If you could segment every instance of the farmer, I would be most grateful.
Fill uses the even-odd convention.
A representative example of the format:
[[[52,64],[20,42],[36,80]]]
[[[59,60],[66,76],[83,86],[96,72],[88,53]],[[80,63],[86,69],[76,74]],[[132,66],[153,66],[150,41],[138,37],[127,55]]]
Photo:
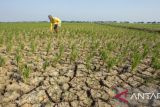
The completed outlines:
[[[54,25],[54,30],[57,34],[58,32],[58,28],[61,27],[61,20],[60,19],[56,17],[52,17],[51,15],[48,15],[48,17],[50,20],[50,31],[53,32],[53,27]]]

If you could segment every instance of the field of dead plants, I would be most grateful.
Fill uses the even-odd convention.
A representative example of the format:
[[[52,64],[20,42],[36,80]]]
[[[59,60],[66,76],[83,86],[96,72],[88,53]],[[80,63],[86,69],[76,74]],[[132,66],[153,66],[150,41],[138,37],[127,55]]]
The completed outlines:
[[[49,30],[49,23],[0,23],[0,107],[78,107],[117,107],[118,104],[121,107],[145,107],[160,106],[160,100],[153,99],[145,100],[136,100],[131,101],[128,97],[128,103],[122,102],[113,97],[121,90],[129,89],[129,93],[138,92],[160,92],[160,33],[148,32],[110,26],[91,23],[63,23],[59,33],[51,33]],[[112,91],[116,89],[119,91]]]

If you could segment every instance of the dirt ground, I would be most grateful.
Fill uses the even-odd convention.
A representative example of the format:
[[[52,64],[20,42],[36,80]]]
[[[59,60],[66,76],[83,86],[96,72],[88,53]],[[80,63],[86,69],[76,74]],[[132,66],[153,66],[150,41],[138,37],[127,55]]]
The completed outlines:
[[[156,71],[150,67],[150,58],[148,58],[140,65],[135,73],[130,71],[130,64],[124,64],[124,66],[118,67],[114,67],[111,72],[107,72],[106,68],[99,63],[93,64],[93,68],[91,70],[87,70],[85,65],[81,62],[77,63],[69,64],[62,62],[55,67],[49,66],[44,73],[37,64],[31,66],[34,71],[30,73],[30,78],[26,81],[23,80],[22,77],[13,61],[8,62],[8,66],[2,67],[0,69],[0,107],[53,107],[51,106],[60,107],[91,107],[89,106],[96,107],[116,107],[116,105],[120,105],[124,107],[154,107],[160,105],[160,100],[155,99],[147,100],[136,100],[130,102],[128,98],[128,103],[125,103],[114,98],[115,95],[128,88],[128,95],[131,95],[131,93],[136,92],[146,93],[151,92],[160,92],[160,82],[152,77],[156,77],[160,76],[160,71]],[[118,88],[122,88],[119,91]],[[114,91],[116,88],[118,91]]]

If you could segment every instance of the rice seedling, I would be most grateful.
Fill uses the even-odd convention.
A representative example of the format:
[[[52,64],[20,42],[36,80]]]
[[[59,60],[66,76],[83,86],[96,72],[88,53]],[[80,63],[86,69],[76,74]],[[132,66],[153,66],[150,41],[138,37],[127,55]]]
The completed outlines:
[[[46,69],[50,64],[50,62],[46,59],[43,64],[43,70],[47,70]]]
[[[145,58],[149,52],[149,49],[147,45],[145,43],[143,46],[143,50],[142,57]]]
[[[158,45],[156,46],[155,47],[152,54],[152,67],[156,69],[160,69],[160,50],[159,52],[160,46]]]
[[[51,41],[49,41],[46,48],[47,56],[51,48]]]
[[[153,68],[158,69],[160,69],[160,59],[159,59],[156,57],[152,57],[152,64]]]
[[[28,79],[31,72],[30,66],[29,68],[27,65],[28,64],[23,64],[23,66],[22,64],[20,68],[21,68],[22,75],[24,80],[26,81]]]
[[[36,48],[36,45],[34,40],[31,40],[30,44],[31,52],[35,52]]]
[[[11,52],[13,46],[12,42],[8,43],[7,43],[6,47],[6,51],[9,52]]]
[[[17,53],[16,52],[15,58],[17,65],[19,68],[19,64],[21,59],[21,55]]]
[[[108,58],[107,65],[108,72],[110,72],[111,68],[116,64],[117,64],[117,60],[114,56],[113,58]]]
[[[100,42],[97,40],[93,41],[92,41],[91,45],[90,49],[91,47],[91,51],[93,54],[95,56],[98,49],[100,45]]]
[[[4,39],[2,35],[0,35],[0,47],[3,45]]]
[[[19,46],[16,50],[15,60],[18,67],[19,67],[20,62],[22,58],[20,51],[20,50]]]
[[[20,49],[23,50],[25,46],[24,47],[24,43],[20,42],[19,45],[20,45]]]
[[[136,51],[136,52],[133,53],[132,58],[132,66],[131,64],[132,70],[140,63],[140,62],[142,58],[142,57],[141,53],[140,53]]]
[[[79,55],[77,48],[75,44],[74,43],[71,47],[70,62],[71,61],[76,62],[77,57],[78,59],[78,53]]]
[[[5,60],[0,54],[0,67],[3,67],[5,64]]]
[[[110,42],[108,43],[107,44],[107,50],[112,51],[114,47],[113,41],[112,43]]]
[[[88,54],[87,55],[85,61],[86,68],[89,70],[90,68],[91,70],[91,65],[92,57],[93,57],[90,53]]]
[[[108,53],[106,49],[101,49],[100,52],[100,58],[104,61],[102,62],[106,62],[108,57]]]
[[[59,49],[58,53],[56,53],[52,60],[52,64],[53,66],[58,62],[60,61],[64,53],[64,45],[62,44],[61,43]]]

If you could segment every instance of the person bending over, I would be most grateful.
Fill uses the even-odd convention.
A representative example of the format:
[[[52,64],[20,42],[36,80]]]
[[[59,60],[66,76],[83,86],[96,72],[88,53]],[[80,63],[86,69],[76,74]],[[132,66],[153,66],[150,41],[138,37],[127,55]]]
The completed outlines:
[[[50,31],[53,32],[53,27],[54,25],[54,30],[57,34],[58,32],[59,27],[61,27],[61,20],[60,19],[56,17],[52,17],[51,15],[48,15],[48,17],[50,21]]]

